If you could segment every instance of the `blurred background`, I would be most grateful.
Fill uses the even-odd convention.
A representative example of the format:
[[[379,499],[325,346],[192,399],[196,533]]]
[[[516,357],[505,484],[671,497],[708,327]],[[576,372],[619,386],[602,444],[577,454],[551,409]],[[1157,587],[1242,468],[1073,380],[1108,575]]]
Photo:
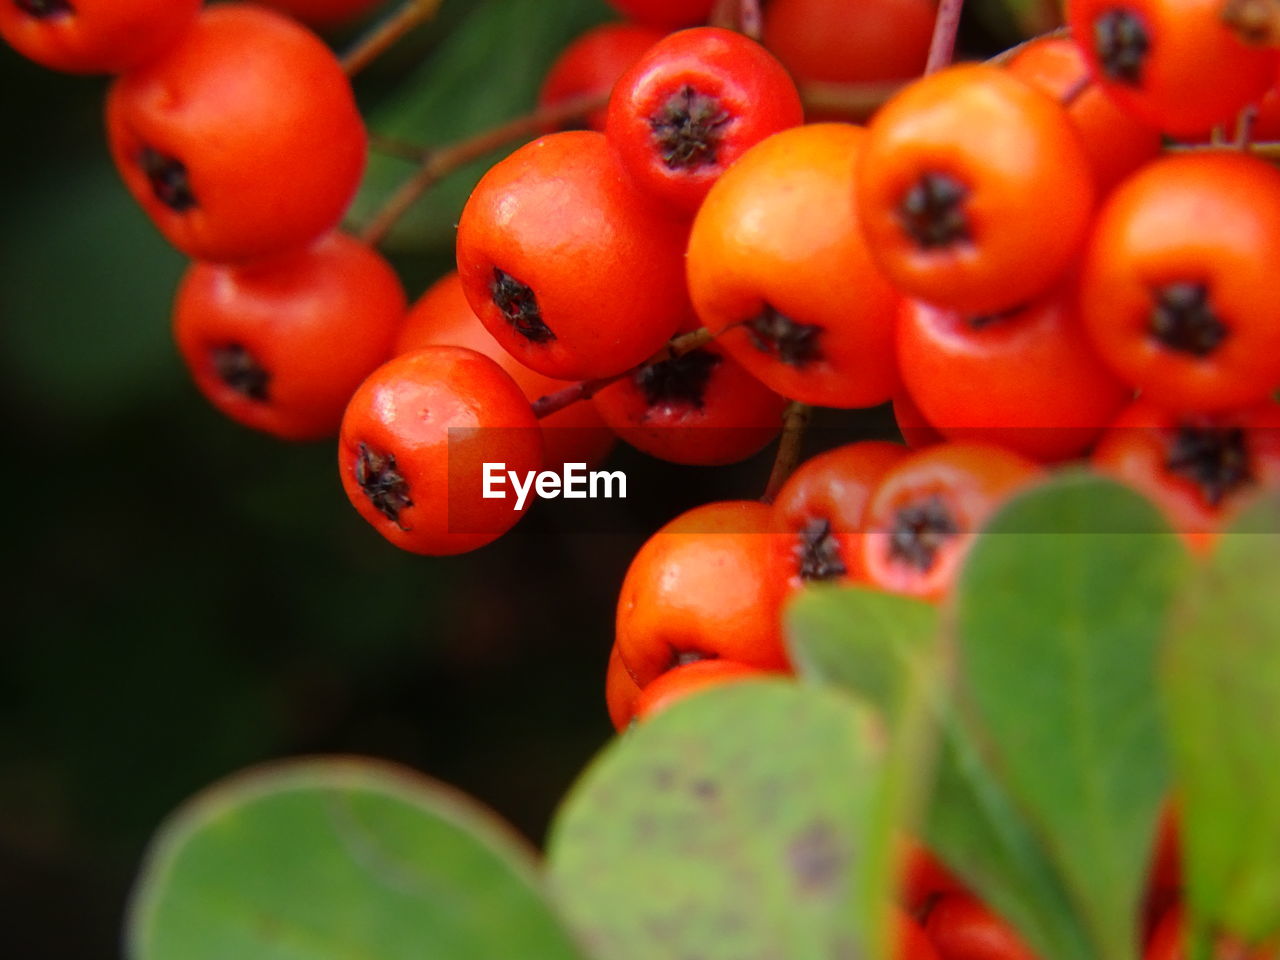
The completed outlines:
[[[616,594],[629,559],[648,533],[687,507],[710,500],[760,495],[773,451],[737,467],[705,470],[660,464],[620,447],[609,463],[631,478],[628,501],[538,504],[512,533],[474,555],[439,560],[402,554],[383,540],[349,506],[338,482],[333,443],[287,446],[226,421],[197,395],[171,341],[168,310],[185,261],[162,241],[119,184],[106,150],[100,113],[106,80],[52,74],[0,47],[0,393],[5,571],[0,687],[0,955],[30,959],[116,956],[122,906],[149,834],[175,805],[210,782],[246,765],[295,754],[351,752],[398,760],[476,796],[538,843],[559,797],[611,733],[602,693]],[[602,0],[446,0],[440,15],[358,79],[357,90],[376,130],[420,144],[445,143],[531,109],[544,70],[570,38],[613,15]],[[489,160],[450,177],[392,236],[388,249],[413,297],[450,267],[456,211]],[[811,451],[888,426],[885,411],[828,417],[808,444]],[[377,159],[351,217],[358,223],[410,168],[401,160]],[[967,50],[995,50],[1016,31],[1000,12],[963,34]],[[339,49],[355,34],[329,34]]]

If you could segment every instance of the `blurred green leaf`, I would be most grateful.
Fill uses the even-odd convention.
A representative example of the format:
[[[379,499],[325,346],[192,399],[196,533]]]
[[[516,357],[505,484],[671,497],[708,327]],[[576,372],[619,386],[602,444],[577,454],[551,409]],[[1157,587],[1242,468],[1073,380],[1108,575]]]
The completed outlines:
[[[544,0],[482,0],[390,97],[370,114],[370,129],[382,135],[425,146],[439,146],[482,131],[533,109],[544,74],[560,51],[580,32],[611,17],[611,10],[600,0],[556,0],[553,11]],[[455,224],[474,185],[491,165],[521,144],[517,144],[458,170],[438,184],[406,215],[386,241],[389,248],[453,248]],[[351,222],[364,222],[414,170],[411,162],[374,153],[361,191],[349,215]]]
[[[957,592],[956,629],[960,669],[960,705],[1007,793],[1026,818],[1061,877],[1099,960],[1126,960],[1136,955],[1139,910],[1159,808],[1169,787],[1160,721],[1155,666],[1170,604],[1185,579],[1187,554],[1152,504],[1125,487],[1091,476],[1070,474],[1026,492],[1005,506],[973,545]]]
[[[840,693],[825,689],[804,689],[785,681],[750,681],[701,692],[640,725],[609,747],[571,792],[552,829],[549,857],[557,894],[568,919],[598,960],[695,956],[708,960],[784,957],[795,960],[867,955],[855,913],[855,875],[875,796],[879,763],[876,726],[871,715]]]
[[[520,956],[568,960],[580,956],[544,903],[529,853],[473,803],[409,771],[371,761],[335,758],[287,762],[260,768],[214,786],[181,809],[162,828],[152,846],[130,909],[126,949],[131,960],[345,960],[356,957],[402,960],[442,957],[458,960]]]
[[[939,691],[938,620],[936,607],[918,600],[857,586],[834,588],[812,585],[795,598],[786,612],[786,627],[792,661],[800,677],[840,687],[877,710],[890,734],[891,748],[879,779],[874,811],[865,827],[864,855],[857,865],[860,895],[856,907],[870,941],[884,949],[883,904],[894,899],[899,886],[900,848],[897,841],[904,830],[918,836],[917,815],[928,783],[937,730],[935,705]]]
[[[862,587],[855,586],[836,589],[808,588],[792,603],[787,613],[787,632],[793,664],[800,675],[844,688],[894,719],[908,703],[919,674],[936,655],[938,622],[937,608],[919,600]]]
[[[1275,593],[1280,580],[1280,497],[1272,495],[1241,516],[1221,537],[1209,562],[1193,578],[1175,624],[1165,666],[1164,683],[1178,788],[1184,870],[1191,913],[1199,927],[1225,928],[1255,942],[1280,932],[1280,784],[1277,746],[1280,742],[1280,608]]]

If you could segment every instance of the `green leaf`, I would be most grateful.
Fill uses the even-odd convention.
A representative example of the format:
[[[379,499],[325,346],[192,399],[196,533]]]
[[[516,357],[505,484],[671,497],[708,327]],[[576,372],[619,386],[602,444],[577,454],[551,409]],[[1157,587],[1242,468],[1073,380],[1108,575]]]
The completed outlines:
[[[315,759],[274,764],[231,778],[190,801],[164,825],[152,845],[130,908],[126,937],[129,960],[421,960],[425,957],[486,960],[520,956],[569,960],[580,956],[545,904],[529,853],[499,824],[466,799],[401,767],[355,759]]]
[[[976,540],[963,570],[956,603],[956,629],[961,675],[961,706],[1009,796],[1035,832],[1061,878],[1099,960],[1126,960],[1136,955],[1139,910],[1159,808],[1169,787],[1156,677],[1159,646],[1175,591],[1185,582],[1187,554],[1152,504],[1131,490],[1099,478],[1076,473],[1057,478],[1012,500]]]
[[[895,718],[911,703],[913,689],[918,686],[920,673],[935,659],[938,628],[937,607],[919,600],[858,586],[835,589],[810,586],[788,607],[787,630],[793,664],[800,675],[846,689],[884,712],[887,717]]]
[[[776,680],[745,682],[709,690],[676,704],[613,743],[575,786],[554,825],[548,850],[552,876],[564,913],[598,960],[696,956],[704,960],[801,960],[864,956],[865,932],[855,913],[857,867],[876,790],[879,736],[872,716],[839,692]]]
[[[792,663],[800,677],[844,689],[876,710],[889,733],[889,750],[866,827],[862,860],[858,865],[861,894],[855,906],[872,944],[884,944],[883,904],[897,898],[900,864],[897,840],[905,830],[918,837],[919,810],[927,788],[937,730],[935,704],[939,690],[938,620],[936,607],[921,601],[859,586],[835,588],[812,584],[787,607],[785,622]]]
[[[482,0],[390,97],[370,114],[370,129],[382,135],[425,146],[439,146],[475,134],[533,109],[542,79],[559,52],[582,31],[609,18],[610,10],[599,0],[558,0],[550,5],[543,0]],[[446,177],[415,205],[387,239],[389,248],[431,247],[452,250],[456,223],[466,200],[477,181],[497,160],[521,144],[515,143]],[[365,222],[414,170],[408,161],[373,153],[364,183],[349,215],[352,222]]]
[[[1173,632],[1164,671],[1167,712],[1179,795],[1182,851],[1189,904],[1198,926],[1222,927],[1254,942],[1280,933],[1280,639],[1280,605],[1275,594],[1280,581],[1280,497],[1272,496],[1247,511],[1221,536],[1208,563],[1192,579]]]

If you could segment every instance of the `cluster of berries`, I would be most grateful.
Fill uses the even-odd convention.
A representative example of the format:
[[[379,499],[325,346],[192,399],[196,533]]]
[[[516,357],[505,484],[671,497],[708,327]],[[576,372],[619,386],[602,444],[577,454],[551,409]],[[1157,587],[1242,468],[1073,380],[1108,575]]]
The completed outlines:
[[[171,243],[194,259],[174,309],[177,340],[199,386],[227,415],[286,439],[339,436],[339,472],[351,502],[387,540],[418,554],[472,551],[513,527],[524,508],[482,492],[485,464],[528,475],[554,463],[600,463],[615,436],[668,461],[708,465],[745,460],[787,429],[792,447],[807,407],[862,408],[892,403],[906,445],[867,440],[814,456],[756,501],[709,503],[675,519],[644,544],[624,579],[606,688],[610,714],[620,730],[698,687],[789,669],[781,628],[784,603],[813,582],[860,583],[937,602],[945,600],[971,538],[1006,497],[1063,464],[1084,462],[1145,492],[1198,552],[1248,496],[1280,482],[1280,286],[1280,175],[1255,146],[1280,128],[1274,24],[1258,4],[1175,0],[1069,0],[1069,34],[1038,39],[993,62],[941,68],[903,87],[863,127],[808,112],[796,80],[890,80],[925,51],[932,12],[895,0],[911,43],[888,44],[872,76],[841,72],[850,61],[823,44],[842,35],[835,0],[774,0],[765,7],[764,44],[706,22],[712,2],[617,0],[636,23],[597,31],[570,49],[548,78],[543,103],[609,88],[588,129],[550,132],[498,162],[477,185],[458,223],[457,267],[410,310],[394,270],[370,247],[336,230],[363,173],[368,139],[346,73],[325,44],[294,20],[258,6],[228,2],[202,10],[197,0],[20,0],[0,6],[0,32],[16,47],[57,68],[119,72],[106,104],[109,144],[126,185]],[[928,888],[901,916],[907,956],[956,960],[1027,957],[1017,941],[920,851],[907,881]],[[1165,897],[1147,958],[1177,958],[1177,896]]]

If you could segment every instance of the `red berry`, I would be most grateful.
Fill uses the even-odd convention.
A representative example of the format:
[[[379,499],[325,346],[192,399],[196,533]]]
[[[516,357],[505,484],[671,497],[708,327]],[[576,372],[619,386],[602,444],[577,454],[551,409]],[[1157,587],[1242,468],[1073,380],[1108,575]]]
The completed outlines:
[[[803,109],[796,87],[783,67],[765,48],[741,34],[717,28],[701,27],[674,33],[655,44],[616,82],[609,103],[605,132],[631,178],[647,194],[684,213],[692,215],[713,183],[749,148],[771,134],[802,123]]]
[[[492,168],[478,184],[462,212],[457,241],[458,268],[468,302],[497,341],[527,367],[560,379],[585,379],[612,376],[644,362],[663,346],[689,313],[683,278],[683,257],[687,227],[661,213],[632,186],[602,135],[588,130],[553,133],[522,147]]]
[[[717,465],[738,462],[757,453],[779,434],[786,401],[755,379],[713,342],[677,357],[646,366],[596,394],[593,401],[605,423],[625,442],[655,457],[677,463],[696,465]]]
[[[616,644],[630,674],[643,687],[676,665],[696,660],[724,658],[769,670],[787,669],[779,616],[783,593],[779,551],[781,543],[772,508],[756,501],[727,501],[705,505],[686,512],[657,531],[634,557],[623,584],[617,611]]]
[[[636,720],[645,720],[667,709],[675,703],[699,691],[730,683],[759,678],[767,673],[758,667],[724,659],[698,661],[679,665],[667,671],[644,687],[635,702],[634,713]]]
[[[774,504],[782,525],[791,538],[786,567],[790,589],[798,589],[811,582],[861,580],[862,533],[865,509],[872,492],[887,472],[909,454],[909,449],[899,444],[877,441],[863,441],[842,446],[815,456],[801,465],[778,492]]]
[[[22,55],[51,69],[75,73],[120,73],[151,59],[175,44],[196,18],[201,0],[19,0],[0,2],[0,36]]]
[[[198,388],[224,414],[246,425],[289,440],[316,439],[336,434],[350,396],[370,372],[390,356],[391,346],[406,309],[405,296],[395,272],[379,254],[344,234],[335,233],[300,251],[242,265],[193,264],[179,288],[174,314],[174,334]]]
[[[897,358],[904,385],[925,419],[948,438],[993,442],[1037,460],[1059,460],[1078,455],[1088,449],[1134,393],[1097,356],[1076,311],[1074,286],[1064,286],[1025,306],[991,315],[966,315],[913,300],[904,302],[897,328]]]
[[[375,370],[353,395],[342,422],[339,440],[339,468],[343,487],[358,512],[392,543],[410,552],[433,555],[456,554],[473,550],[498,538],[520,519],[529,502],[520,507],[509,483],[497,489],[503,497],[484,498],[484,464],[494,463],[523,477],[542,468],[542,436],[528,402],[514,381],[490,358],[465,348],[437,346],[398,356]]]
[[[515,381],[530,402],[570,386],[569,382],[551,378],[526,367],[504,350],[484,326],[466,301],[458,274],[453,271],[432,285],[410,309],[393,349],[396,355],[435,345],[459,346],[474,350],[495,360]],[[576,402],[540,420],[545,448],[545,461],[548,469],[558,470],[566,463],[583,463],[593,466],[603,462],[614,445],[614,437],[590,402]]]
[[[248,4],[230,3],[207,8],[181,41],[158,58],[116,80],[107,98],[107,130],[112,155],[128,189],[171,243],[193,258],[226,262],[263,256],[306,244],[336,226],[356,190],[365,165],[366,133],[349,83],[335,56],[314,34],[284,15]]]

